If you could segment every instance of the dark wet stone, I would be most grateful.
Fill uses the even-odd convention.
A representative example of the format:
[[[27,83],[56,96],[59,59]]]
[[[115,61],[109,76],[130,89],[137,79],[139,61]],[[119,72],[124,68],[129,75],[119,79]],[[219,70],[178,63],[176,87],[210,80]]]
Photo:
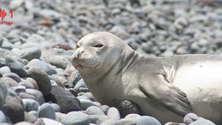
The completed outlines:
[[[60,107],[61,112],[63,113],[67,113],[71,111],[77,111],[81,110],[80,105],[80,101],[74,96],[69,92],[61,87],[59,86],[52,86],[52,89],[50,94],[46,96],[45,95],[45,100],[48,101],[52,101],[53,103],[57,103]]]
[[[140,114],[141,112],[138,106],[134,103],[128,100],[125,100],[121,102],[118,106],[119,107],[117,107],[119,111],[122,118],[131,113],[133,113]]]
[[[50,80],[48,76],[42,69],[38,68],[32,68],[27,71],[28,72],[28,76],[31,77],[38,83],[39,89],[43,94],[45,96],[49,94],[51,90],[51,84]]]
[[[10,69],[11,71],[17,74],[21,77],[26,77],[27,76],[27,72],[26,71],[21,64],[21,63],[16,60],[12,57],[10,56],[6,56],[5,58],[6,64]]]

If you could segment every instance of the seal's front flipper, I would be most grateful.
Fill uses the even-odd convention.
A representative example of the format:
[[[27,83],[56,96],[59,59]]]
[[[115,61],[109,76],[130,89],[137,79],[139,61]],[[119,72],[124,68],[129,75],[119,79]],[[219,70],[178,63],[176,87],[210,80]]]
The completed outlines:
[[[167,109],[175,113],[180,116],[184,117],[187,114],[193,111],[190,103],[187,97],[186,98],[186,94],[177,87],[171,84],[167,83],[161,75],[157,75],[154,79],[154,77],[149,80],[150,81],[153,83],[144,83],[140,85],[140,90],[146,95],[150,98],[154,99],[159,102],[163,106]]]

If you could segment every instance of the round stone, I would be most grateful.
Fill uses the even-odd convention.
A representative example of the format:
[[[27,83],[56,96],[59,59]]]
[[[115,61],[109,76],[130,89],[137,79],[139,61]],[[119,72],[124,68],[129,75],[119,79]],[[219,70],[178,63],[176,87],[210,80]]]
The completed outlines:
[[[87,108],[91,106],[95,106],[95,104],[91,101],[87,99],[80,99],[81,108],[82,110],[86,110]]]
[[[39,90],[38,84],[33,78],[29,77],[25,78],[25,80],[32,84],[34,87],[34,89]]]
[[[107,119],[109,120],[106,120],[99,125],[117,125],[117,124],[116,120],[112,119]]]
[[[44,49],[39,43],[28,42],[30,43],[25,43],[20,46],[19,45],[19,49],[31,48],[32,47],[37,47],[41,50],[45,50]]]
[[[50,58],[49,63],[57,67],[58,68],[66,69],[67,65],[68,67],[69,61],[69,60],[62,56],[54,56]]]
[[[18,60],[21,61],[21,58],[16,54],[8,49],[3,49],[3,48],[0,48],[0,58],[4,58],[5,59],[8,56],[17,58]],[[4,63],[1,62],[1,64],[4,64]],[[6,63],[5,64],[6,64]]]
[[[32,114],[31,114],[27,112],[25,112],[25,121],[32,123],[34,123],[39,119],[37,117]]]
[[[17,82],[19,82],[17,83],[21,82],[21,79],[17,74],[13,73],[6,73],[2,76],[4,77],[8,77],[11,78]]]
[[[44,117],[52,119],[56,120],[55,119],[55,112],[52,106],[48,103],[45,103],[41,105],[38,112],[39,113],[39,117]]]
[[[32,95],[36,98],[40,105],[42,105],[45,101],[43,97],[42,91],[41,93],[39,90],[31,89],[26,89],[26,93]]]
[[[2,76],[7,73],[11,73],[11,71],[9,67],[8,66],[4,66],[0,68],[0,73]]]
[[[23,79],[21,79],[21,83],[20,81],[19,85],[24,86],[27,88],[31,89],[35,89],[33,85],[34,84],[32,84],[29,82]]]
[[[146,124],[151,125],[161,125],[161,124],[156,118],[149,116],[141,116],[137,117],[131,119],[137,123],[137,125],[142,125]]]
[[[1,77],[0,79],[4,82],[7,87],[14,87],[19,85],[18,82],[17,82],[11,78],[7,77]]]
[[[200,117],[199,119],[195,121],[188,125],[217,125],[211,121]]]
[[[60,112],[60,106],[59,105],[55,103],[51,103],[51,105],[55,111],[56,112]]]
[[[10,88],[18,94],[21,92],[26,92],[26,90],[25,86],[19,86],[21,85],[13,87]]]
[[[27,59],[29,61],[33,59],[39,59],[41,55],[41,52],[39,48],[37,47],[32,47],[28,48],[22,49],[20,54],[17,54],[22,58]]]
[[[61,123],[52,119],[46,118],[40,118],[33,124],[36,125],[65,125]]]
[[[86,109],[86,113],[89,115],[105,115],[103,111],[98,107],[94,106],[91,106]]]
[[[72,111],[74,112],[69,112],[68,114],[64,116],[61,122],[64,124],[69,125],[88,125],[90,122],[90,117],[86,114],[82,112],[78,112]]]
[[[187,124],[175,122],[168,122],[163,125],[185,125]]]
[[[184,117],[183,121],[185,124],[189,124],[195,121],[199,118],[195,113],[189,113]]]
[[[45,62],[41,60],[37,59],[33,59],[26,65],[28,66],[32,69],[33,68],[40,68],[41,69],[49,75],[52,75],[53,72],[49,65],[50,64],[48,64]]]
[[[102,105],[99,107],[107,116],[107,113],[110,107],[107,105]]]
[[[28,112],[28,113],[33,115],[38,118],[39,118],[39,115],[37,111],[31,110],[33,111]]]
[[[38,104],[35,100],[31,99],[22,99],[24,110],[28,112],[34,110],[34,111],[38,111]]]
[[[67,115],[60,112],[56,112],[55,115],[56,113],[56,121],[61,122],[61,121],[63,117],[63,116]]]
[[[19,122],[13,125],[33,125],[33,124],[27,121],[22,121],[20,122]]]
[[[7,92],[9,95],[14,97],[17,96],[17,93],[14,93],[16,92],[11,89],[12,88],[7,87]]]
[[[122,120],[118,120],[117,123],[119,125],[137,125],[135,121],[124,119],[120,119]]]
[[[85,92],[80,90],[82,89],[80,88],[84,88],[88,90],[88,89],[83,79],[80,79],[77,83],[74,88],[77,92]]]
[[[73,72],[72,70],[69,70],[65,72],[70,72],[72,73],[68,73],[70,74],[67,79],[68,79],[69,83],[75,86],[77,83],[81,78],[81,76],[77,70],[73,70]]]
[[[87,97],[92,101],[96,101],[95,97],[93,96],[91,92],[86,92],[82,94],[82,96],[86,96]]]
[[[120,114],[117,108],[113,107],[112,107],[108,110],[107,115],[110,119],[112,119],[116,120],[116,121],[121,119]]]
[[[77,96],[78,99],[85,99],[90,100],[88,97],[84,96]]]
[[[48,63],[49,63],[51,57],[52,57],[57,54],[53,51],[51,50],[43,50],[40,58],[41,59]]]
[[[109,119],[108,116],[104,115],[90,115],[90,122],[96,124],[100,124],[105,121]]]
[[[126,115],[124,119],[131,120],[132,118],[141,117],[139,116],[141,115],[132,113],[127,115]]]
[[[63,78],[65,77],[60,76],[56,76],[54,80],[58,85],[62,87],[70,88],[73,86],[70,86],[67,80],[68,79]]]

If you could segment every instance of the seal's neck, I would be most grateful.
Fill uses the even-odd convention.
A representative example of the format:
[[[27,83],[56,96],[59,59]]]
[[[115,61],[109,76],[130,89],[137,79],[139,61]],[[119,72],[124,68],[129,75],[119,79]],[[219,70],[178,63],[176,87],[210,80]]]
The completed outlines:
[[[119,65],[118,63],[119,67],[118,65],[119,68],[116,73],[116,75],[118,75],[124,73],[132,63],[140,57],[140,56],[137,52],[133,51],[129,52],[131,53],[125,54],[123,53],[121,60],[119,60]]]
[[[112,79],[115,77],[120,75],[125,72],[130,65],[136,60],[137,60],[137,58],[141,57],[138,53],[132,50],[127,50],[126,52],[126,49],[122,49],[124,50],[121,53],[121,54],[115,63],[110,67],[108,71],[107,71],[101,75],[99,77],[97,74],[97,79],[95,80],[100,81],[102,81],[108,79]],[[113,77],[113,78],[109,78],[112,77]]]

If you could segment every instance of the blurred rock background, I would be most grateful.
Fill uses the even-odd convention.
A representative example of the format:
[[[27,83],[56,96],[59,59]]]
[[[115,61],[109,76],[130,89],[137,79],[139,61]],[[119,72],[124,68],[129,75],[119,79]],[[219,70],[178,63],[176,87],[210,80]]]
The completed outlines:
[[[96,31],[108,31],[117,35],[125,41],[129,45],[143,55],[152,56],[170,56],[176,54],[200,53],[221,54],[222,38],[222,4],[221,0],[139,0],[71,0],[67,1],[59,0],[1,0],[0,4],[0,8],[8,12],[13,9],[13,18],[11,18],[9,13],[3,21],[12,21],[14,25],[0,25],[1,34],[5,37],[2,47],[10,49],[21,45],[32,39],[27,39],[33,34],[37,34],[44,38],[46,43],[47,42],[54,46],[59,45],[67,45],[75,49],[76,42],[83,36],[88,33]]]

